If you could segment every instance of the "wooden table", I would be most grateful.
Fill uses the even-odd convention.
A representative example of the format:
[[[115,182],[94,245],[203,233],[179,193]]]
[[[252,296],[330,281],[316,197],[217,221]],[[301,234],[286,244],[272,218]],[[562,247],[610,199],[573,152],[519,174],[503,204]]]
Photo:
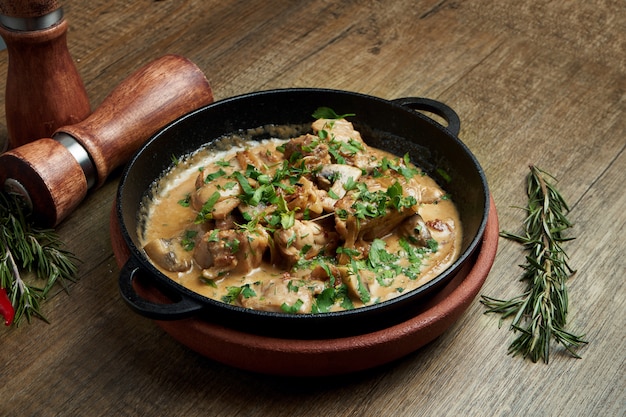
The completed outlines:
[[[579,352],[583,359],[574,359],[555,347],[548,365],[506,355],[513,335],[476,300],[455,325],[434,342],[400,360],[380,368],[342,377],[300,380],[264,376],[234,369],[203,357],[179,344],[150,321],[131,312],[120,298],[117,285],[118,270],[109,239],[109,212],[120,174],[116,172],[101,189],[89,195],[76,212],[57,229],[71,250],[82,260],[79,280],[68,294],[58,291],[43,305],[50,324],[39,321],[0,331],[0,416],[180,415],[243,416],[336,416],[546,415],[617,416],[626,413],[625,262],[626,234],[626,9],[622,0],[493,2],[489,0],[360,1],[200,0],[173,1],[69,0],[63,2],[70,25],[68,44],[95,107],[125,77],[144,63],[170,52],[187,56],[206,72],[218,100],[251,91],[283,87],[326,87],[361,92],[390,99],[407,96],[423,96],[441,100],[454,108],[462,119],[461,139],[473,150],[486,172],[499,215],[501,229],[519,231],[525,213],[513,207],[525,205],[524,178],[532,162],[559,178],[558,186],[569,201],[576,239],[565,246],[578,273],[569,281],[570,299],[569,330],[585,334],[590,343]],[[518,244],[501,239],[494,265],[481,293],[501,297],[517,295],[524,286],[518,282],[524,255]],[[7,75],[7,51],[0,53],[0,79]],[[0,138],[6,138],[6,126],[0,125]]]

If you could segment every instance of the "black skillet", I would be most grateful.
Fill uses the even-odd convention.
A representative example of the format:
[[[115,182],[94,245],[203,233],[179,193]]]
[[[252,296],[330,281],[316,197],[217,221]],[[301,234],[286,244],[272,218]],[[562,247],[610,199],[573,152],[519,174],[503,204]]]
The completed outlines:
[[[116,213],[124,240],[130,251],[130,257],[120,272],[119,286],[123,298],[134,311],[148,318],[158,320],[175,320],[194,317],[247,332],[285,338],[318,339],[347,336],[374,331],[399,323],[411,317],[423,301],[450,281],[465,263],[474,261],[472,255],[480,244],[488,216],[489,194],[484,172],[473,154],[458,138],[460,122],[456,113],[443,103],[423,98],[402,98],[391,101],[357,93],[324,89],[281,89],[253,93],[218,101],[183,116],[156,133],[135,155],[125,169],[117,192]],[[146,257],[140,246],[137,230],[140,221],[138,214],[142,200],[154,182],[172,164],[172,156],[181,157],[228,133],[270,125],[306,124],[313,121],[312,114],[320,106],[330,107],[340,114],[355,113],[350,119],[369,145],[403,156],[408,152],[412,161],[426,171],[451,195],[460,212],[464,236],[460,257],[453,265],[427,284],[385,302],[348,311],[316,314],[291,314],[250,310],[209,299],[178,284],[158,271]],[[142,299],[132,286],[136,278],[162,291],[173,302],[158,304]],[[442,117],[448,123],[445,127],[416,110],[424,110]]]

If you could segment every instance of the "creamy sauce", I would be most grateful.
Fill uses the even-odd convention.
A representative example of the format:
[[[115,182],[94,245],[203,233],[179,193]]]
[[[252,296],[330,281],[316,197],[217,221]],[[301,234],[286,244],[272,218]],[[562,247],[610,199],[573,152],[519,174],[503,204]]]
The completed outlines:
[[[296,313],[318,313],[359,307],[384,301],[421,286],[438,275],[457,259],[462,237],[461,225],[456,207],[435,181],[398,156],[367,146],[349,123],[319,120],[313,125],[316,135],[300,136],[293,140],[271,139],[260,141],[240,141],[226,150],[204,149],[188,156],[159,179],[145,205],[139,235],[149,258],[169,278],[204,296],[254,309]],[[270,177],[277,178],[291,149],[291,162],[306,153],[307,170],[301,162],[285,177],[270,184],[281,194],[277,205],[263,210],[248,200],[254,196],[245,186],[257,191]],[[367,196],[395,196],[401,207],[391,206],[378,218],[358,218],[360,204]],[[338,143],[352,145],[331,149],[330,155],[319,156],[320,152],[310,150],[325,136],[332,137],[331,148]],[[343,172],[338,165],[357,166],[357,170]],[[368,185],[357,192],[355,182]],[[305,179],[288,181],[301,174]],[[243,223],[247,226],[245,233],[240,230]],[[251,179],[260,173],[267,175]]]

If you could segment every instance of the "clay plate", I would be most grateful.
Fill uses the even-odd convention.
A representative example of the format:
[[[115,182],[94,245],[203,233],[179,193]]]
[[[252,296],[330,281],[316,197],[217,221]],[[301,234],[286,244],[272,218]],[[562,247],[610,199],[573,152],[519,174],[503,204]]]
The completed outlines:
[[[491,198],[488,219],[481,245],[471,262],[467,262],[452,281],[426,303],[416,316],[406,321],[382,330],[350,337],[319,340],[284,339],[245,333],[203,320],[194,318],[172,321],[154,321],[164,330],[179,342],[202,355],[222,363],[245,370],[267,374],[287,376],[324,376],[349,373],[376,367],[400,358],[420,348],[435,339],[454,324],[475,298],[484,283],[493,263],[497,249],[499,229],[495,204]],[[113,251],[119,267],[123,266],[130,254],[121,235],[118,221],[113,208],[110,225]],[[138,295],[149,301],[167,303],[168,298],[148,283],[136,278],[134,285]]]

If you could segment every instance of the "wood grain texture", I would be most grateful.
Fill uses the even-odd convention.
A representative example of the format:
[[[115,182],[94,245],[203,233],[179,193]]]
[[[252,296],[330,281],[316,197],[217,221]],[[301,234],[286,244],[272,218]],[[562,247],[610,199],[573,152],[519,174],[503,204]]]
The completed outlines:
[[[485,169],[503,230],[519,231],[524,215],[524,180],[529,162],[544,168],[559,178],[558,186],[570,203],[575,239],[565,246],[578,273],[569,281],[569,329],[585,334],[590,343],[580,351],[582,360],[570,358],[557,346],[548,365],[510,357],[505,352],[513,337],[506,322],[498,329],[498,317],[486,315],[477,299],[451,329],[426,347],[388,366],[332,379],[282,379],[247,373],[215,363],[181,346],[152,323],[130,312],[118,295],[116,266],[108,236],[109,213],[116,189],[119,170],[57,229],[82,261],[79,282],[71,286],[69,295],[59,291],[44,306],[50,325],[39,321],[0,331],[0,415],[66,415],[361,416],[371,415],[392,416],[620,416],[626,413],[626,379],[624,321],[626,314],[625,261],[626,83],[626,11],[621,0],[492,2],[487,0],[445,1],[317,0],[306,2],[279,0],[88,1],[67,0],[63,5],[70,25],[67,43],[84,81],[93,106],[97,106],[119,82],[138,67],[167,52],[187,56],[205,72],[218,99],[261,89],[298,86],[339,88],[384,97],[425,96],[446,102],[461,115],[461,138],[472,149]],[[517,244],[501,239],[496,260],[481,293],[502,297],[517,295],[524,286],[518,281],[524,254]],[[6,77],[7,65],[6,52],[0,53],[0,78]],[[0,138],[6,137],[6,127],[0,119]]]
[[[0,14],[8,16],[24,18],[41,17],[58,9],[62,6],[57,0],[21,0],[19,1],[3,0],[0,3]]]
[[[77,140],[89,154],[96,168],[98,187],[104,183],[111,172],[122,165],[158,130],[177,118],[195,109],[213,102],[212,90],[204,74],[194,63],[179,55],[169,54],[152,61],[136,70],[115,87],[95,111],[86,119],[78,123],[58,129],[56,133],[66,133]]]
[[[32,31],[13,31],[0,26],[0,34],[6,44],[9,64],[5,93],[5,110],[8,133],[8,149],[28,143],[43,137],[50,137],[55,130],[62,126],[79,122],[89,115],[91,110],[85,86],[68,50],[66,39],[68,23],[65,19],[48,29]]]
[[[22,195],[31,207],[34,215],[41,226],[52,227],[71,214],[87,194],[88,184],[84,171],[69,150],[58,141],[50,138],[43,138],[10,150],[0,156],[0,184],[17,182],[19,188],[14,190],[18,195]]]

